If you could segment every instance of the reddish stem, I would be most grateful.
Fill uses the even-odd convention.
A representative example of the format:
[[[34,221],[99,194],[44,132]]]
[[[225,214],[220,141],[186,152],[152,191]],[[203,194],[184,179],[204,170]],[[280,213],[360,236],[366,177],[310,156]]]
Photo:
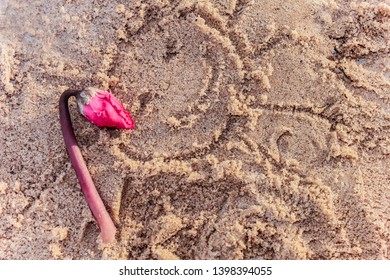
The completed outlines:
[[[60,96],[59,106],[61,127],[66,147],[77,177],[81,186],[81,189],[84,195],[88,205],[101,231],[101,236],[104,244],[110,243],[115,239],[116,228],[104,205],[102,200],[94,184],[78,145],[73,129],[68,106],[68,101],[71,96],[75,96],[81,92],[81,90],[67,90]]]

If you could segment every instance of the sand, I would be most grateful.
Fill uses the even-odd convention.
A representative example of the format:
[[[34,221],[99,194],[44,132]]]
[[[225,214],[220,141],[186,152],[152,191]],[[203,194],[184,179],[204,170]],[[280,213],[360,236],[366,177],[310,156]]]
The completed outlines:
[[[390,1],[282,0],[137,1],[1,0],[0,8],[0,259],[390,259],[390,44]],[[70,103],[75,132],[95,183],[118,228],[116,243],[106,249],[100,245],[99,230],[84,199],[64,145],[59,124],[58,103],[60,94],[67,88],[80,88],[93,86],[112,90],[134,117],[137,129],[130,131],[100,128],[89,123],[78,111],[74,99]]]

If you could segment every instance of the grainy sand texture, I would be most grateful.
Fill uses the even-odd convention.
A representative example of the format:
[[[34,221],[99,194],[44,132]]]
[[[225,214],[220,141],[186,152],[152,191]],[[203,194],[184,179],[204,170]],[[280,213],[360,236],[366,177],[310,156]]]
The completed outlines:
[[[234,0],[182,1],[172,0],[146,1],[58,0],[44,1],[0,0],[0,259],[390,259],[390,1],[292,0]],[[79,114],[74,99],[70,107],[76,135],[96,186],[118,228],[115,245],[105,248],[101,247],[98,228],[82,194],[65,148],[59,124],[58,107],[59,96],[66,88],[83,88],[87,85],[112,90],[135,118],[136,130],[122,131],[94,126]]]

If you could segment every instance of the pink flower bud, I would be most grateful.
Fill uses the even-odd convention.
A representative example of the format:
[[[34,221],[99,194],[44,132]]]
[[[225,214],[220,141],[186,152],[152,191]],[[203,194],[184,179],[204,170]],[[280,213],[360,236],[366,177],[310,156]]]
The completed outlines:
[[[107,92],[95,88],[89,87],[80,92],[77,96],[77,101],[81,114],[85,116],[90,121],[98,126],[103,127],[113,127],[121,129],[134,129],[134,122],[130,114],[118,100],[112,95],[111,91]]]

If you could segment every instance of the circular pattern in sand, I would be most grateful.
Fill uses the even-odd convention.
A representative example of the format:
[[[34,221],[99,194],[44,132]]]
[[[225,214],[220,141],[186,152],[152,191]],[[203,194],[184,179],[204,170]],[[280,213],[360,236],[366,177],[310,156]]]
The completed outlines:
[[[124,87],[134,95],[134,99],[139,101],[137,105],[137,128],[129,140],[126,152],[130,158],[136,157],[143,159],[158,155],[173,157],[187,158],[209,147],[211,143],[218,141],[219,137],[226,126],[229,100],[228,84],[238,79],[239,72],[230,54],[223,50],[223,45],[208,39],[208,36],[217,36],[208,34],[207,25],[201,25],[202,21],[197,18],[189,16],[185,18],[169,17],[162,22],[148,25],[148,30],[124,46],[114,72],[116,76],[120,76]]]

